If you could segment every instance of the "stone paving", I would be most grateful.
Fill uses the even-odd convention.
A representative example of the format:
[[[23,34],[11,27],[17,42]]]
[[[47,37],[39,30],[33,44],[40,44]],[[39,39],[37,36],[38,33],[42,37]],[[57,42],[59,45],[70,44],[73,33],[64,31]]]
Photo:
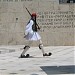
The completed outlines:
[[[55,75],[53,74],[60,75],[75,75],[75,61],[74,63],[75,57],[74,59],[75,50],[74,46],[49,46],[44,48],[45,50],[45,52],[52,52],[52,56],[48,57],[43,57],[41,52],[38,47],[31,47],[29,51],[26,53],[28,53],[33,57],[27,58],[19,58],[20,55],[23,49],[21,49],[25,46],[21,45],[17,45],[15,46],[0,46],[0,75]]]

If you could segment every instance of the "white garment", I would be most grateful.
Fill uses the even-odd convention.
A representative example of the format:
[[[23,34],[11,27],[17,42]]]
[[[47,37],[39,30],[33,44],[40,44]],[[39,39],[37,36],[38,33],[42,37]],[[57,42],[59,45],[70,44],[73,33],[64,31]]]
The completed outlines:
[[[32,25],[34,24],[33,20],[29,20],[31,21],[27,24],[25,31],[25,33],[26,37],[24,37],[28,40],[32,40],[36,41],[41,39],[40,34],[39,36],[38,32],[34,32],[32,29]]]

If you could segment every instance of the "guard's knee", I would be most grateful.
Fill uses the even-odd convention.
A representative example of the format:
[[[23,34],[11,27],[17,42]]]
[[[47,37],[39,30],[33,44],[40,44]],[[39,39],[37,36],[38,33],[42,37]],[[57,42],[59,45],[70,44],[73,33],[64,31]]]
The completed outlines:
[[[42,49],[43,45],[44,44],[39,44],[39,49]]]
[[[31,47],[29,46],[25,46],[24,49],[29,48]]]

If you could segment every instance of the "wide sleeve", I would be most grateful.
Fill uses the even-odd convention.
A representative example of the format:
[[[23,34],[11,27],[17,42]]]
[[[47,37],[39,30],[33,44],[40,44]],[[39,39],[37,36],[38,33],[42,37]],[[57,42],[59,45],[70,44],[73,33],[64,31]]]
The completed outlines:
[[[28,33],[28,32],[32,31],[32,29],[33,21],[31,19],[30,22],[26,25],[25,32],[26,36]]]

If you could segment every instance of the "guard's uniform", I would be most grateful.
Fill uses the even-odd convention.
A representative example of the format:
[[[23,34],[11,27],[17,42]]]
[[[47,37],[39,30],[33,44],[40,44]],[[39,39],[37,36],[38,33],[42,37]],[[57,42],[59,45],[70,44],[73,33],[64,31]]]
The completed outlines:
[[[32,26],[34,23],[35,22],[31,19],[27,25],[25,31],[26,38],[25,36],[25,38],[30,41],[36,41],[41,39],[40,34],[39,36],[38,32],[33,31]]]
[[[45,53],[43,47],[43,46],[40,35],[38,34],[36,24],[36,14],[34,13],[33,12],[32,17],[26,26],[25,31],[25,38],[29,41],[27,45],[25,45],[24,49],[20,57],[23,58],[27,56],[24,55],[26,52],[30,47],[33,41],[39,41],[39,48],[42,52],[44,56]],[[34,20],[35,20],[35,21],[34,22]],[[33,28],[33,26],[34,26],[34,27]],[[39,28],[38,27],[38,29],[39,29]]]

